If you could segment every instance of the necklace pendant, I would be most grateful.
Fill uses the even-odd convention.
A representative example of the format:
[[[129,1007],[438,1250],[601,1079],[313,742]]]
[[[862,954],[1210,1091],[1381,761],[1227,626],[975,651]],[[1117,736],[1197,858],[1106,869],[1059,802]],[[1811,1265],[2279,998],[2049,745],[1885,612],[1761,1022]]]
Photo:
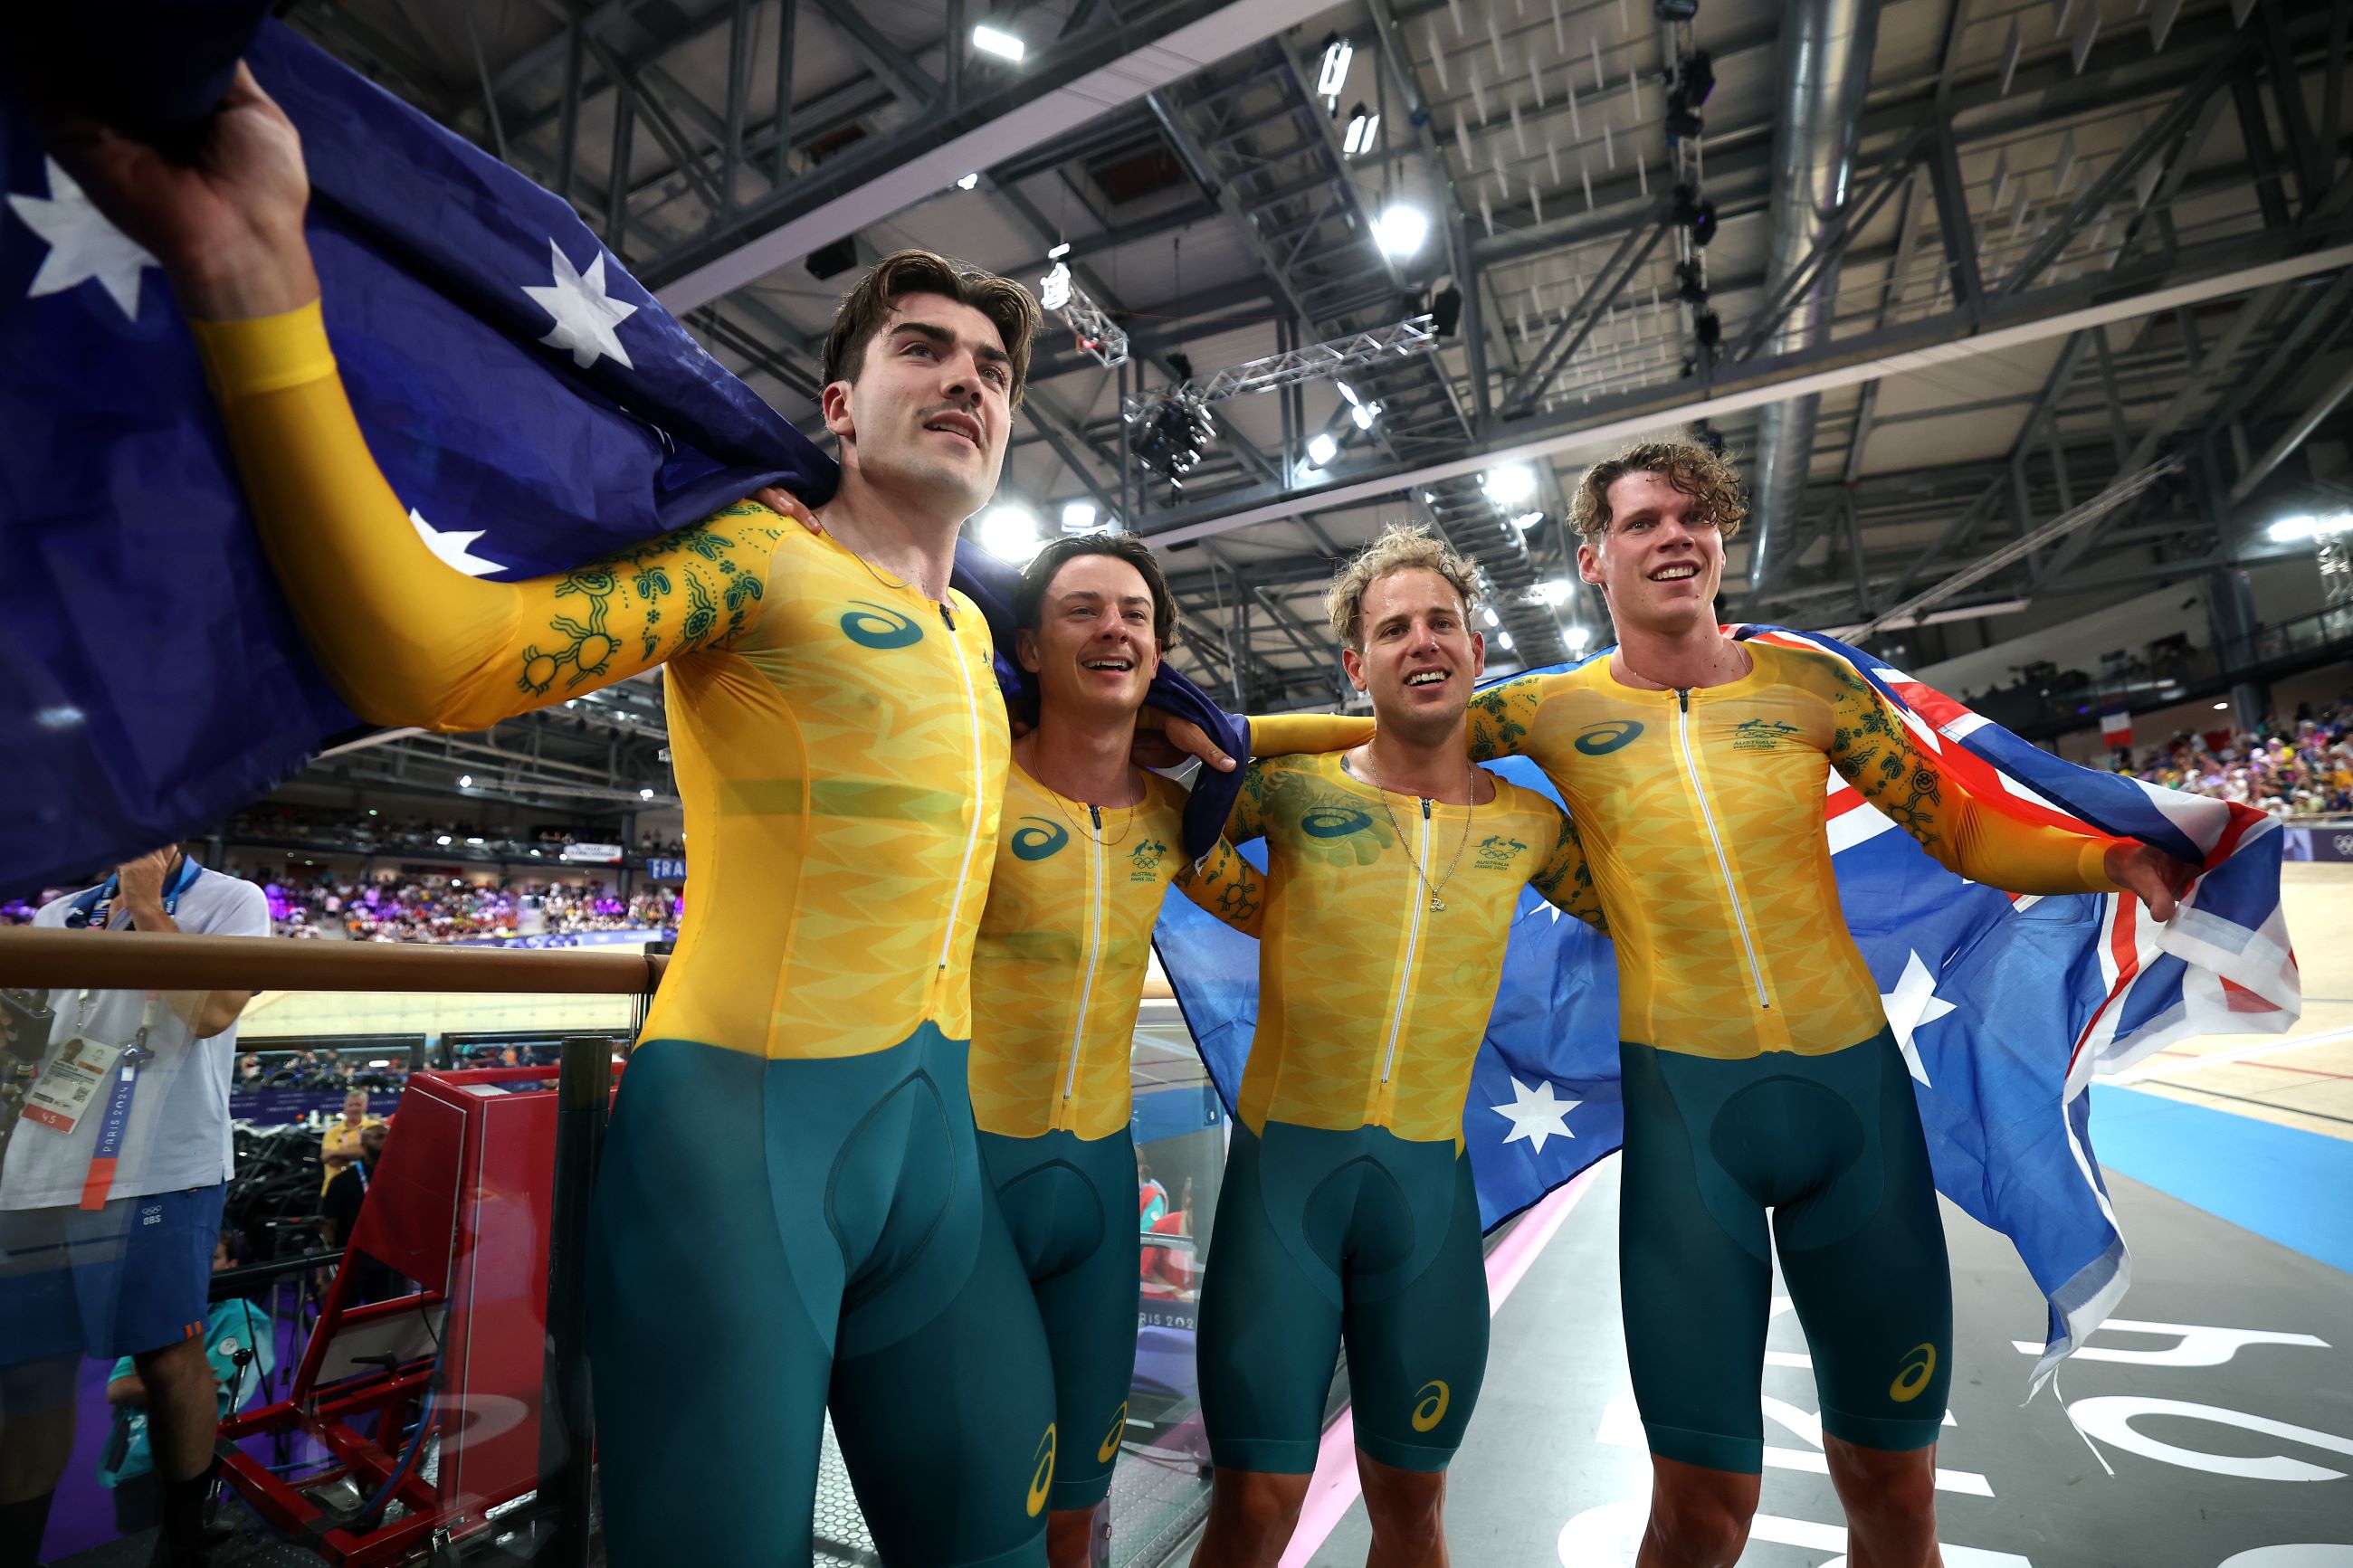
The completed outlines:
[[[1428,907],[1430,912],[1442,912],[1448,908],[1442,900],[1437,893],[1433,892],[1430,896]]]

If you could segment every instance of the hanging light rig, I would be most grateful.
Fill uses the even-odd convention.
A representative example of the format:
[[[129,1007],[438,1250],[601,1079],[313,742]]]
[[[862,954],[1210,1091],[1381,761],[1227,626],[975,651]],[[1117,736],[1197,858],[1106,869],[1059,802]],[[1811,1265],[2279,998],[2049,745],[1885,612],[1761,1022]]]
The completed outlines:
[[[1054,247],[1047,255],[1053,267],[1040,281],[1039,295],[1041,308],[1059,316],[1074,334],[1076,347],[1108,369],[1126,363],[1129,350],[1129,338],[1075,279],[1065,258],[1071,247],[1067,242]]]

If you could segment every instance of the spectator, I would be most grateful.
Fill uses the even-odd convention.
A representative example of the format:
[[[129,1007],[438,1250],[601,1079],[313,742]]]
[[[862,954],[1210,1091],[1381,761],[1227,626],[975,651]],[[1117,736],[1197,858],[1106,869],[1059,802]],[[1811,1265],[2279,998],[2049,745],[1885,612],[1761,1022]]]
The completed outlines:
[[[2179,735],[2148,753],[2137,775],[2148,783],[2248,805],[2284,818],[2353,814],[2353,698],[2331,704],[2326,712],[2309,718],[2310,704],[2299,708],[2299,720],[2288,726],[2272,725],[2262,731]]]
[[[127,1536],[155,1525],[159,1497],[149,1436],[149,1392],[132,1356],[119,1358],[111,1374],[105,1395],[113,1411],[113,1426],[98,1465],[98,1479],[113,1493],[117,1529]],[[248,1298],[235,1297],[211,1304],[202,1339],[217,1394],[216,1419],[223,1419],[259,1396],[265,1378],[276,1368],[274,1321]],[[216,1274],[235,1266],[236,1233],[225,1229],[217,1237],[211,1268]]]
[[[346,1264],[354,1270],[354,1289],[345,1305],[383,1300],[401,1292],[405,1280],[385,1263],[365,1254],[348,1250],[388,1138],[388,1125],[379,1122],[365,1126],[359,1133],[360,1160],[348,1165],[328,1184],[322,1203],[325,1238],[331,1247],[346,1247]]]
[[[135,989],[60,994],[47,1063],[0,1165],[0,1472],[11,1484],[0,1497],[0,1562],[34,1561],[55,1489],[74,1447],[76,1369],[81,1356],[132,1357],[147,1394],[163,1535],[160,1558],[200,1560],[215,1465],[216,1395],[204,1338],[210,1269],[234,1157],[227,1100],[245,992],[150,992]],[[253,886],[200,867],[172,846],[122,865],[100,885],[62,897],[41,909],[35,923],[114,942],[168,931],[261,937],[270,934],[266,900]]]
[[[367,1127],[381,1125],[381,1119],[368,1114],[368,1096],[364,1090],[354,1089],[345,1094],[342,1119],[329,1125],[322,1137],[322,1156],[324,1168],[322,1188],[322,1194],[339,1176],[360,1158],[361,1136]]]

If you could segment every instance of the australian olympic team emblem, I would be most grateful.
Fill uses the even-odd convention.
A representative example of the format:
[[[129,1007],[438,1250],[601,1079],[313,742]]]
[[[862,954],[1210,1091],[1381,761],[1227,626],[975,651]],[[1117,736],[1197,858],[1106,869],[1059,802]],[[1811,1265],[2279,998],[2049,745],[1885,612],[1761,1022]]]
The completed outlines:
[[[1507,868],[1517,855],[1527,847],[1525,842],[1501,835],[1491,835],[1482,840],[1478,847],[1475,864],[1478,868],[1488,869]]]
[[[892,608],[864,601],[850,601],[852,607],[840,616],[839,624],[844,635],[862,647],[881,650],[906,647],[923,640],[923,630],[917,621]]]

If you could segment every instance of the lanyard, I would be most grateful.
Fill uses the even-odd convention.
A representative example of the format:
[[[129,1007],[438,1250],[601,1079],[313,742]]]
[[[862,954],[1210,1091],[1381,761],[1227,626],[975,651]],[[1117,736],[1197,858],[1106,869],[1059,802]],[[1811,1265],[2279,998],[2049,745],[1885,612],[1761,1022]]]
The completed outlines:
[[[119,889],[119,875],[111,875],[102,885],[77,900],[77,908],[66,917],[67,926],[102,930],[107,927]],[[162,896],[165,915],[175,918],[179,899],[197,879],[203,869],[193,858],[182,854],[178,871],[170,878]]]
[[[79,1207],[89,1212],[102,1208],[108,1201],[119,1161],[140,1066],[155,1055],[145,1047],[159,1005],[158,998],[152,992],[147,997],[139,1029],[122,1053],[113,1073],[113,1084],[85,1180]]]

